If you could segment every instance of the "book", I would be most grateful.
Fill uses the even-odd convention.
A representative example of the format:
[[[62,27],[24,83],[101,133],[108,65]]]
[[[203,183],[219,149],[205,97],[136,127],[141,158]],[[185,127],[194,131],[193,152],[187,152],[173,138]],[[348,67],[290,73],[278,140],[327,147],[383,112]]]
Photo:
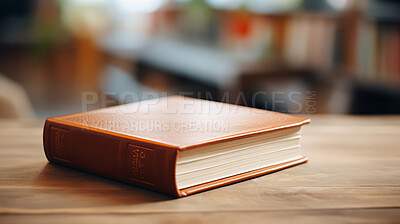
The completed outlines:
[[[301,126],[310,122],[307,118],[247,107],[179,96],[170,96],[162,98],[56,117],[46,119],[44,130],[44,151],[49,161],[120,181],[179,197],[185,196],[262,175],[306,162],[307,158],[302,155],[299,144]]]

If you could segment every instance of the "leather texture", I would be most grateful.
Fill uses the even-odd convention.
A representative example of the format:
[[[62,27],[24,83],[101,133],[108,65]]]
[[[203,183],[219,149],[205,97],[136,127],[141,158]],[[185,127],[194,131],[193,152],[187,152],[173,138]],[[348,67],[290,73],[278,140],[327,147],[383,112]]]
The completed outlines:
[[[257,170],[184,189],[177,189],[175,178],[176,161],[180,150],[195,150],[199,146],[232,140],[309,123],[309,119],[285,114],[233,105],[178,96],[162,98],[86,112],[50,118],[46,120],[44,131],[44,145],[46,157],[50,161],[121,181],[133,184],[179,197],[188,195],[268,173],[308,161],[304,158]]]
[[[145,101],[87,112],[58,117],[56,120],[83,126],[86,126],[101,130],[120,134],[140,140],[151,142],[155,144],[170,146],[183,150],[206,144],[210,144],[233,139],[266,132],[309,123],[310,119],[270,111],[222,103],[179,96],[172,96],[163,98]]]

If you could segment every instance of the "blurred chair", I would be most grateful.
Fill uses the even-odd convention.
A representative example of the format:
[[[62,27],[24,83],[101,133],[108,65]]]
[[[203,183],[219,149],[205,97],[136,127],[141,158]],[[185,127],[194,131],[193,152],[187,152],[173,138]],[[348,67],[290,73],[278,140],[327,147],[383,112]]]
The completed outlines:
[[[0,118],[19,118],[17,119],[26,118],[32,118],[34,114],[32,107],[26,92],[22,86],[15,82],[0,74]]]

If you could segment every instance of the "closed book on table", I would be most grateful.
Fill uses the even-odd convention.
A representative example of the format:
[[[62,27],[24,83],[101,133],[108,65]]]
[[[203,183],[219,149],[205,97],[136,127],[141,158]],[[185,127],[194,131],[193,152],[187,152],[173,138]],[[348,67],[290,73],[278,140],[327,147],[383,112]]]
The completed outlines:
[[[128,183],[179,197],[222,186],[293,166],[308,161],[300,152],[299,142],[301,125],[310,123],[310,119],[280,113],[234,105],[178,96],[161,98],[85,112],[49,118],[45,121],[44,134],[44,145],[45,153],[49,161]]]

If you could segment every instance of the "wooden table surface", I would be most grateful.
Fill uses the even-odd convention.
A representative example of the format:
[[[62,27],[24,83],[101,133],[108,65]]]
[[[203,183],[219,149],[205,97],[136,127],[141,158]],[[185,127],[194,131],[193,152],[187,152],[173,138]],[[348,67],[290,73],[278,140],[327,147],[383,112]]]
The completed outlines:
[[[215,223],[278,223],[285,222],[308,223],[328,223],[349,222],[370,223],[395,222],[400,223],[400,116],[378,117],[363,117],[330,115],[323,116],[311,116],[312,124],[303,128],[302,150],[311,159],[308,163],[250,180],[183,198],[175,199],[168,196],[49,163],[44,156],[42,145],[42,131],[43,121],[30,121],[0,120],[0,223],[72,223],[76,222],[99,223]]]

